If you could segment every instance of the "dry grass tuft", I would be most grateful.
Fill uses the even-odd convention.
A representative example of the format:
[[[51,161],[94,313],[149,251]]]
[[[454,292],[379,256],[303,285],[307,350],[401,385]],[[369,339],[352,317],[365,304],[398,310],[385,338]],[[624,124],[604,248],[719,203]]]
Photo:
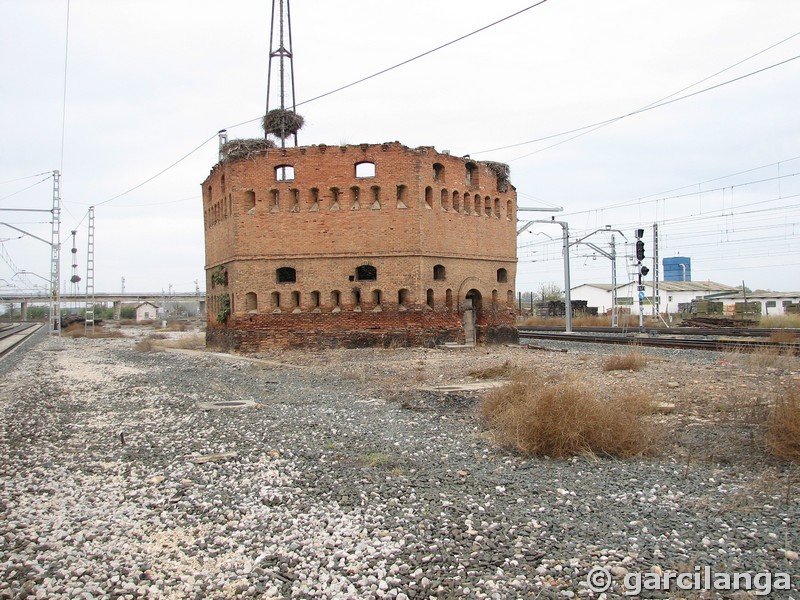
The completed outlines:
[[[743,350],[738,352],[740,361],[749,366],[760,369],[770,368],[794,370],[800,367],[800,357],[794,356],[792,348],[788,346],[784,348],[761,348],[751,351]]]
[[[580,455],[605,455],[625,458],[648,453],[656,446],[657,438],[654,430],[643,418],[652,412],[649,402],[641,396],[630,394],[616,398],[600,399],[588,385],[574,377],[559,379],[529,372],[516,374],[510,384],[489,394],[481,404],[482,415],[493,429],[499,442],[526,455],[561,457]]]
[[[766,446],[770,453],[780,458],[800,464],[800,383],[794,382],[786,387],[785,394],[777,399],[767,419],[765,436]]]
[[[798,338],[797,334],[792,331],[788,330],[776,330],[771,333],[769,337],[769,341],[773,343],[787,344],[791,344],[797,342]]]
[[[485,368],[473,369],[467,372],[467,375],[480,380],[504,378],[509,378],[517,371],[517,367],[506,360],[503,364]]]
[[[162,351],[166,349],[191,349],[196,350],[205,348],[205,337],[200,334],[185,336],[175,339],[167,339],[166,335],[162,333],[153,333],[144,338],[134,346],[134,349],[141,352],[147,352]]]
[[[168,321],[166,327],[160,328],[159,327],[159,331],[181,332],[186,331],[190,328],[189,324],[184,321],[172,320]]]
[[[77,322],[70,325],[66,328],[62,330],[62,335],[71,338],[81,338],[85,337],[91,339],[121,338],[126,336],[122,332],[117,329],[110,330],[106,329],[99,325],[95,325],[94,330],[87,330],[85,324],[81,322]]]
[[[783,315],[764,315],[759,318],[759,327],[772,328],[800,328],[800,314],[785,314]]]
[[[627,370],[634,371],[638,371],[645,367],[647,363],[646,357],[640,352],[636,350],[631,350],[624,354],[615,354],[608,357],[603,361],[602,366],[603,371]]]
[[[194,334],[170,340],[167,340],[159,344],[162,347],[174,349],[189,349],[196,350],[205,348],[205,336],[201,334]]]

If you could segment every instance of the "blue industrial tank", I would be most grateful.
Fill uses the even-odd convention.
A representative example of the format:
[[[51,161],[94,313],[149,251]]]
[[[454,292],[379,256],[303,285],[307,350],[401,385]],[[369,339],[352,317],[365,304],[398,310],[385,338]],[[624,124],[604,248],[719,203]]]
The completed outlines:
[[[671,257],[663,259],[663,281],[691,281],[691,261],[690,257]]]

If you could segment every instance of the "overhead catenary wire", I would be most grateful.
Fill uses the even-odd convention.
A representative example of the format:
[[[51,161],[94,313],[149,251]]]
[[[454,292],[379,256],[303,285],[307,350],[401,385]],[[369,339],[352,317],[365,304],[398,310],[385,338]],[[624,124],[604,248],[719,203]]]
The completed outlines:
[[[539,0],[539,1],[511,14],[424,52],[367,76],[296,104],[296,106],[304,105],[349,88],[410,63],[445,48],[522,14],[547,2],[547,0]],[[185,160],[217,137],[216,133],[177,160],[147,179],[121,193],[100,202],[94,203],[93,206],[97,207],[111,202],[134,191],[147,184]],[[258,121],[264,117],[260,116],[255,118],[229,126],[222,129],[231,129]],[[79,227],[88,216],[87,212],[75,227]]]
[[[537,142],[544,141],[587,130],[587,133],[608,125],[633,116],[659,108],[699,95],[742,80],[780,66],[784,65],[800,58],[800,54],[795,56],[740,76],[679,97],[658,102],[612,118],[557,133],[518,143],[475,152],[470,152],[469,155],[493,152],[531,144]],[[507,162],[519,160],[555,147],[580,136],[571,138],[532,152],[511,159]]]

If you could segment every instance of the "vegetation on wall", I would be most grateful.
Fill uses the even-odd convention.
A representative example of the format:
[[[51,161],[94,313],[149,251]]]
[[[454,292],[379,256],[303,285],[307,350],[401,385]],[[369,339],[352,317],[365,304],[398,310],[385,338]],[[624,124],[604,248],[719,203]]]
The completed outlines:
[[[224,294],[220,296],[220,306],[219,310],[217,314],[217,319],[218,323],[222,324],[226,323],[231,313],[231,303],[229,294]]]
[[[211,275],[211,279],[212,287],[219,286],[228,286],[228,273],[226,268],[219,266],[213,271]]]

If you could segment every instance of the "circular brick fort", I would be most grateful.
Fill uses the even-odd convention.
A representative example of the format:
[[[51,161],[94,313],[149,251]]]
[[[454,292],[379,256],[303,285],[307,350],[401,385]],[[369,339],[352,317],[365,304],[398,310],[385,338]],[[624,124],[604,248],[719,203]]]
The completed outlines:
[[[430,345],[448,343],[517,342],[514,313],[516,261],[516,191],[509,181],[507,165],[452,156],[429,147],[410,148],[396,143],[331,146],[324,145],[225,153],[202,185],[205,228],[208,344],[245,352],[285,346],[332,347]]]

